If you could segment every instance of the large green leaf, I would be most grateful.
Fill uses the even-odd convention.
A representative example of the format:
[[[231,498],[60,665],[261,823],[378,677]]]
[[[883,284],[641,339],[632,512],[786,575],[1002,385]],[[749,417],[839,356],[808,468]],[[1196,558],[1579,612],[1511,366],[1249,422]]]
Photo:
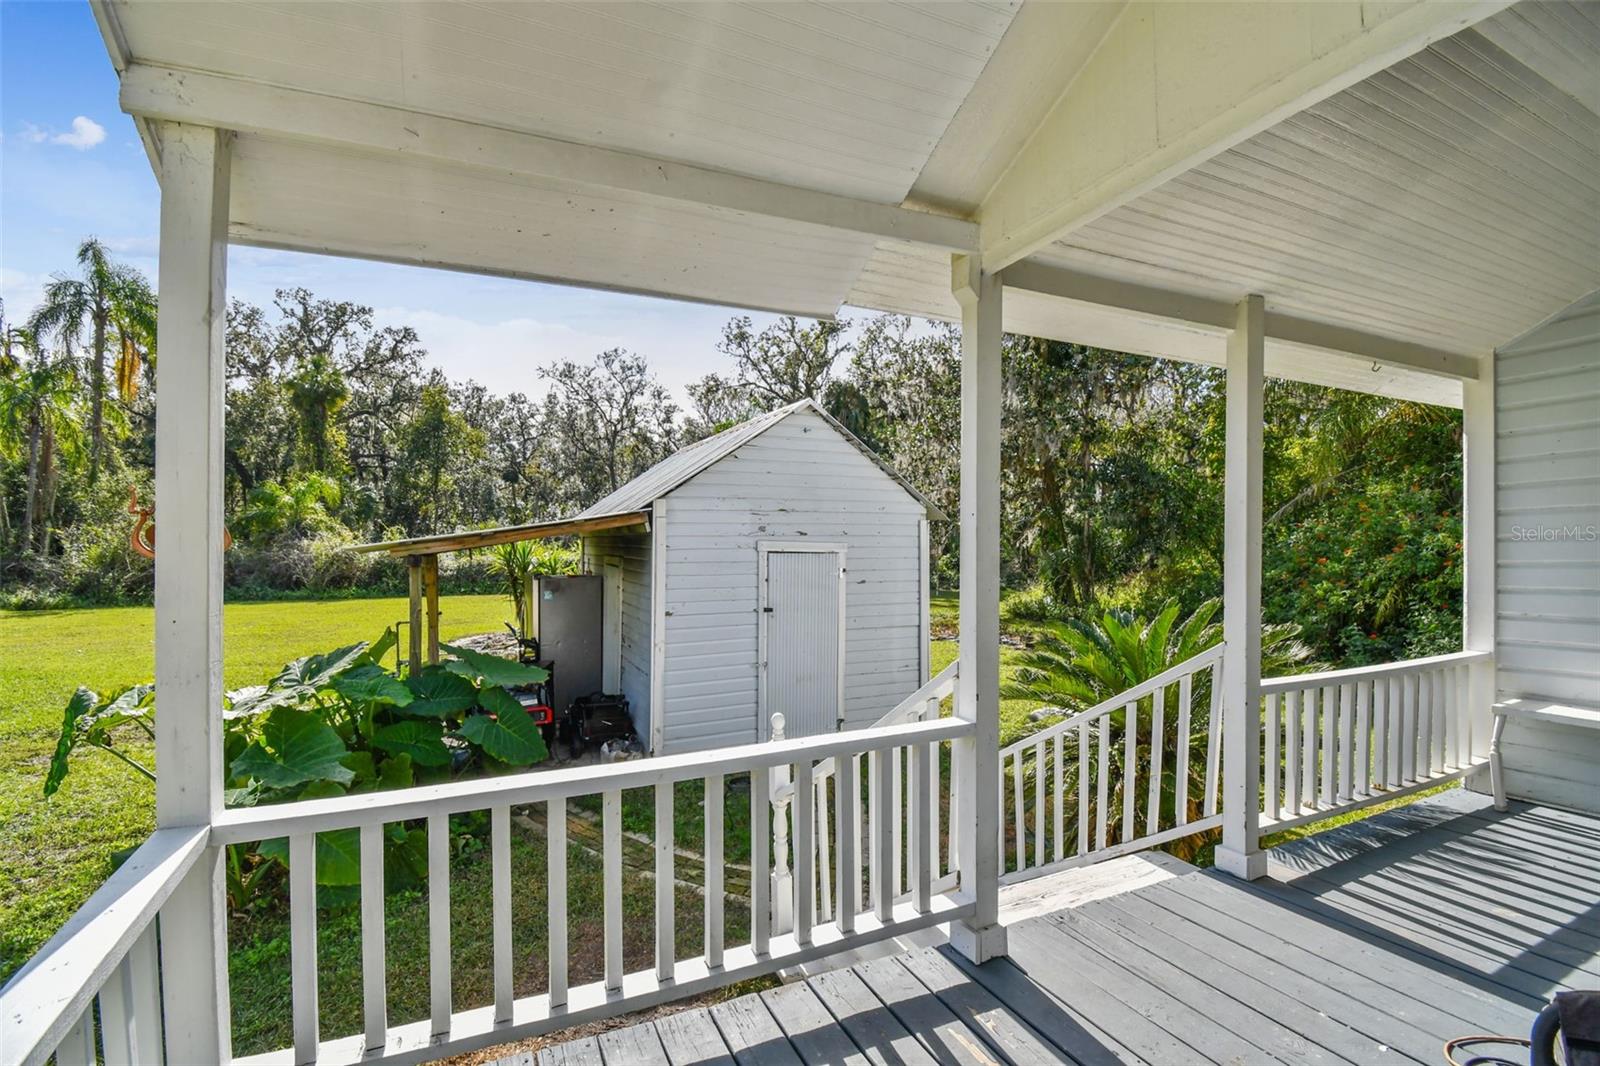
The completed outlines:
[[[314,693],[331,686],[336,678],[364,662],[368,646],[365,641],[318,655],[308,656],[289,663],[270,681],[264,691],[236,701],[232,709],[233,717],[258,715],[277,707],[297,704]]]
[[[99,701],[98,695],[90,688],[79,686],[64,709],[62,726],[42,790],[47,798],[57,791],[68,772],[71,753],[81,736],[79,728],[80,721],[92,712]]]
[[[411,703],[415,697],[409,687],[382,667],[371,663],[367,663],[350,669],[332,679],[332,688],[345,699],[358,704],[382,704],[397,707],[404,707]]]
[[[501,687],[487,687],[480,692],[480,703],[494,715],[471,715],[463,721],[458,733],[466,740],[481,747],[491,757],[510,765],[523,766],[541,761],[548,757],[548,751],[539,730],[520,703]]]
[[[406,684],[413,697],[411,702],[399,707],[402,713],[413,716],[440,718],[457,715],[474,706],[477,701],[477,691],[472,682],[464,677],[438,666],[428,666],[406,680]]]
[[[485,685],[518,686],[538,684],[549,678],[548,670],[451,644],[445,644],[441,646],[457,658],[444,664],[447,670]]]
[[[396,756],[405,755],[416,765],[428,767],[447,765],[452,757],[449,750],[443,742],[443,726],[435,721],[405,720],[380,728],[373,738],[373,745]]]
[[[405,752],[390,755],[379,767],[377,784],[380,789],[408,788],[414,783],[413,762],[411,755]]]
[[[360,852],[359,829],[352,828],[318,833],[316,839],[316,879],[319,886],[354,886],[360,883]],[[287,868],[290,863],[287,837],[262,842],[258,850],[263,857],[277,861]]]
[[[347,753],[345,744],[336,731],[314,714],[289,707],[278,707],[268,715],[262,727],[261,737],[247,748],[233,763],[231,771],[234,776],[253,778],[269,787],[285,788],[315,780],[325,780],[348,786],[355,774],[340,762]]]

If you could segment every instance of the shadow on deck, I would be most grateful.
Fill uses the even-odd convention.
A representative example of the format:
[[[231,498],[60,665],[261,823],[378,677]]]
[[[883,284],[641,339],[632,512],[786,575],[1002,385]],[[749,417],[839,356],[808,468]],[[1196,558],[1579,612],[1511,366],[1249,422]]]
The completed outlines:
[[[1474,793],[1455,791],[1278,849],[1269,879],[1249,885],[1198,871],[1068,909],[1025,918],[1010,925],[1010,958],[975,968],[946,948],[922,948],[816,975],[783,987],[501,1060],[509,1064],[935,1063],[1437,1063],[1444,1040],[1469,1033],[1526,1034],[1536,1012],[1556,990],[1600,985],[1600,818],[1520,805],[1501,815]]]

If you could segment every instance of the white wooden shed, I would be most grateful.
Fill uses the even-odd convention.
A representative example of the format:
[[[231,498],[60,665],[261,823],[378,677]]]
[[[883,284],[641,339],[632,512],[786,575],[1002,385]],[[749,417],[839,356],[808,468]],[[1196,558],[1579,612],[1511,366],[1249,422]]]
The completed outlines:
[[[574,523],[637,514],[641,524],[584,535],[584,566],[605,579],[606,688],[626,694],[640,738],[655,753],[691,751],[767,739],[771,713],[783,712],[788,736],[806,736],[872,724],[928,678],[928,521],[942,514],[814,401],[803,400],[746,421],[682,449],[574,517]]]

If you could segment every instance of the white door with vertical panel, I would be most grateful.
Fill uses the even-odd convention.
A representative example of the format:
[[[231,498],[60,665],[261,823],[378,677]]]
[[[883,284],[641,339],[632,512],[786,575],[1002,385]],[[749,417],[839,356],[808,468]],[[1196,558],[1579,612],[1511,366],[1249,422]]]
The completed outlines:
[[[764,600],[767,657],[765,715],[781,712],[785,717],[785,735],[792,738],[836,732],[842,716],[843,555],[838,551],[774,550],[765,551]]]

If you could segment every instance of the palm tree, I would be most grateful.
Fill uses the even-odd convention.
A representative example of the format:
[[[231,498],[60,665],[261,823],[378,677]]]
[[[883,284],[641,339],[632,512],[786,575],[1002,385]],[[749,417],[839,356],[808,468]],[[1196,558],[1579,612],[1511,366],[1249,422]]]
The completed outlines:
[[[47,546],[48,525],[54,502],[58,454],[77,445],[78,427],[76,418],[77,388],[71,360],[66,358],[51,359],[46,351],[35,346],[30,335],[26,342],[34,357],[28,362],[17,362],[14,369],[0,378],[0,436],[10,441],[26,441],[26,481],[24,515],[19,545],[24,552]]]
[[[338,523],[331,510],[340,504],[341,488],[331,477],[317,473],[305,473],[293,476],[282,483],[267,481],[251,490],[244,509],[239,516],[239,526],[257,538],[268,539],[284,534],[304,534],[337,528]]]
[[[124,380],[123,371],[131,369],[125,380],[135,381],[139,364],[153,348],[156,297],[148,282],[132,268],[112,262],[102,242],[89,237],[76,251],[81,277],[56,276],[46,287],[44,301],[29,321],[30,328],[39,339],[58,338],[69,357],[87,329],[90,334],[90,483],[96,481],[104,455],[104,409],[106,366],[111,332],[116,331],[122,353],[119,359],[119,382]]]
[[[1151,620],[1120,610],[1107,611],[1097,619],[1069,621],[1021,655],[1011,681],[1002,686],[1002,695],[1060,708],[1068,715],[1099,705],[1218,644],[1222,638],[1218,599],[1207,600],[1180,623],[1178,605],[1169,604]],[[1192,820],[1200,815],[1204,800],[1205,764],[1209,723],[1209,670],[1194,675],[1191,695],[1188,794],[1184,799]],[[1262,626],[1262,676],[1291,673],[1304,667],[1311,651],[1297,639],[1300,629],[1295,623]],[[1110,732],[1109,781],[1107,800],[1108,843],[1118,842],[1124,801],[1117,783],[1124,780],[1126,713],[1117,709],[1106,718]],[[1169,727],[1162,738],[1164,826],[1175,824],[1177,734]],[[1153,696],[1144,698],[1136,710],[1135,769],[1151,766]],[[1066,758],[1067,794],[1089,796],[1091,789],[1075,790],[1076,757]],[[1176,723],[1175,685],[1166,698],[1166,722]],[[1075,753],[1076,737],[1067,738]]]

